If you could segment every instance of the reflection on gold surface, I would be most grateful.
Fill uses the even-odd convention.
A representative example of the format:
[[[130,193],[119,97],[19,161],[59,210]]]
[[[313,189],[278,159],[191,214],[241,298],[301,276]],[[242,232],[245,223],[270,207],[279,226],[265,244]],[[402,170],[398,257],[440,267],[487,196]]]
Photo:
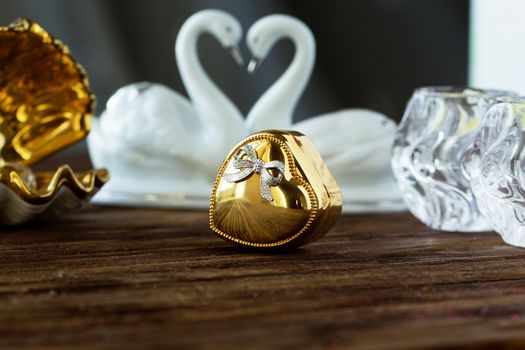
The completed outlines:
[[[239,244],[252,247],[267,248],[300,246],[320,238],[334,225],[341,212],[342,200],[341,193],[334,179],[313,144],[303,135],[295,132],[275,131],[268,131],[255,134],[242,141],[230,153],[219,170],[211,197],[210,210],[210,225],[213,231],[223,238]],[[242,146],[249,144],[255,149],[259,158],[266,162],[277,160],[284,162],[285,170],[283,179],[279,185],[270,188],[274,200],[270,202],[260,196],[260,175],[255,173],[243,181],[232,183],[226,181],[221,175],[237,172],[232,166],[234,156]]]
[[[82,67],[75,62],[64,45],[52,37],[39,25],[24,19],[19,19],[8,27],[0,27],[0,131],[4,137],[0,155],[4,162],[20,162],[26,164],[32,164],[61,149],[84,138],[88,133],[94,99],[89,90],[86,76]]]
[[[290,209],[273,205],[262,205],[254,204],[248,200],[242,199],[236,200],[230,200],[218,203],[215,210],[216,225],[222,228],[232,236],[250,242],[270,243],[287,239],[290,235],[290,232],[299,232],[309,217],[309,211],[300,209]]]

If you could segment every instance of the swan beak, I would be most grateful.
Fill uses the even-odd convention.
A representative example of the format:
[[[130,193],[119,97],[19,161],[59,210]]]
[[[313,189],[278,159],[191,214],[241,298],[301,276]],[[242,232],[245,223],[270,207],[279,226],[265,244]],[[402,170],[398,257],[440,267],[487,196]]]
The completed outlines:
[[[244,59],[243,59],[239,50],[238,47],[234,46],[229,46],[225,48],[227,49],[226,50],[238,65],[241,66],[244,64]]]
[[[262,63],[262,60],[259,58],[255,57],[251,59],[248,65],[247,69],[250,74],[255,74],[258,70],[260,67]]]

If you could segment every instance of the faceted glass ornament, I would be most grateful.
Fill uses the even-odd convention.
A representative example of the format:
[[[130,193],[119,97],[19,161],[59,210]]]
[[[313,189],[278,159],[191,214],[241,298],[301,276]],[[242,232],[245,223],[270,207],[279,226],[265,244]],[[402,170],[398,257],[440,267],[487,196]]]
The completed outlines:
[[[488,222],[503,238],[508,243],[516,246],[525,247],[525,111],[525,99],[513,102],[505,102],[499,103],[490,108],[483,120],[473,148],[476,170],[472,172],[471,187],[477,201],[479,209]]]
[[[404,200],[411,213],[432,229],[448,231],[488,231],[490,227],[480,214],[470,188],[471,156],[471,146],[479,129],[480,123],[485,113],[498,97],[512,95],[504,91],[490,91],[459,87],[428,87],[417,89],[409,102],[403,118],[398,128],[393,149],[392,162],[393,172],[399,185]]]

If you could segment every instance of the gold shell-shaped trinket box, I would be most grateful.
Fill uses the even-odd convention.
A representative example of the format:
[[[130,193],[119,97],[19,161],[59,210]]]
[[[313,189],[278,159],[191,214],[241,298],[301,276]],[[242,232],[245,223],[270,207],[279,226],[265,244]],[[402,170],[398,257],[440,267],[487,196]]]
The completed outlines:
[[[95,98],[90,92],[86,74],[82,67],[72,58],[67,47],[50,35],[40,25],[25,19],[18,19],[9,26],[0,28],[0,201],[3,208],[0,215],[0,224],[16,224],[28,221],[37,217],[54,217],[81,206],[108,180],[107,170],[101,169],[75,174],[68,165],[61,166],[53,173],[33,173],[29,166],[66,147],[85,138],[89,132],[91,116]]]
[[[218,172],[211,197],[210,210],[210,227],[220,237],[243,246],[258,248],[274,249],[300,246],[317,240],[329,231],[340,216],[342,205],[342,197],[340,189],[314,145],[303,135],[297,132],[272,130],[253,134],[238,144],[225,159]]]

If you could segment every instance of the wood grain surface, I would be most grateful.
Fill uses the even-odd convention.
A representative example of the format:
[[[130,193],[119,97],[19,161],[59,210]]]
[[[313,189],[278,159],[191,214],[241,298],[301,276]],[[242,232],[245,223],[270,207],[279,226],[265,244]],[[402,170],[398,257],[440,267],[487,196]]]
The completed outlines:
[[[304,349],[517,348],[525,348],[525,250],[506,246],[496,234],[451,234],[430,231],[408,214],[373,216],[343,216],[334,229],[323,239],[306,247],[286,253],[258,253],[236,247],[210,234],[206,212],[147,210],[103,207],[89,207],[55,223],[35,223],[21,227],[0,229],[0,348],[91,349],[119,348],[128,349],[243,349],[247,348]]]

